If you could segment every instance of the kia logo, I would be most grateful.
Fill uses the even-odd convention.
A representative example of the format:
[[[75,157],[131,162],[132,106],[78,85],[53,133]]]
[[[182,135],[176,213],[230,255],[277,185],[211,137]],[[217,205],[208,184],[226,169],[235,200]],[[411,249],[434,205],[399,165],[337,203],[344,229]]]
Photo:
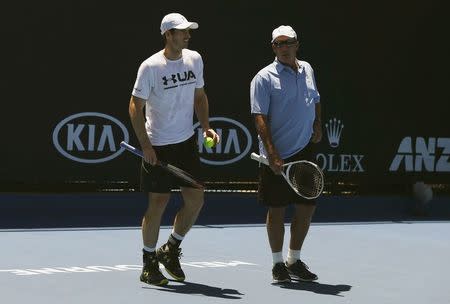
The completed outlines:
[[[244,125],[237,121],[226,117],[211,117],[209,120],[213,129],[217,132],[221,139],[220,143],[212,148],[208,148],[203,145],[203,137],[202,130],[199,123],[194,124],[194,130],[197,129],[198,149],[199,147],[200,158],[201,162],[210,165],[225,165],[234,163],[238,161],[248,154],[251,148],[252,142],[252,138],[250,132]]]
[[[53,132],[53,143],[58,152],[67,158],[77,162],[86,163],[99,163],[111,160],[121,154],[125,150],[118,145],[122,140],[128,142],[129,138],[129,134],[124,124],[115,118],[106,114],[94,112],[84,112],[69,116],[58,123]]]

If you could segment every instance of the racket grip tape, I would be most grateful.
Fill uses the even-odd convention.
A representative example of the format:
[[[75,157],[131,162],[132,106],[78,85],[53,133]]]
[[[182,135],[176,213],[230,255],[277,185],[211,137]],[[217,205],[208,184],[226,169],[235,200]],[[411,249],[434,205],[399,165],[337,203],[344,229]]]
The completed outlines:
[[[124,141],[123,140],[120,144],[121,147],[124,148],[129,151],[133,153],[138,156],[143,157],[144,157],[143,152],[136,148],[130,145]]]
[[[269,165],[269,161],[264,157],[255,153],[251,153],[251,157],[252,159],[260,162],[266,165]]]

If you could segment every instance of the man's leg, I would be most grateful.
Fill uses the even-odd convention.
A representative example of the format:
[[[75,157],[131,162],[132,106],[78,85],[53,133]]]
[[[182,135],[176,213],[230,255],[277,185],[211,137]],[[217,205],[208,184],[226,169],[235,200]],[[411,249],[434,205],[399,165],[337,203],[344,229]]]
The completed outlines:
[[[184,203],[177,213],[174,222],[174,231],[178,234],[182,236],[186,235],[197,219],[200,212],[203,206],[204,202],[204,193],[203,189],[199,189],[187,187],[181,187],[181,191],[183,198]]]
[[[144,249],[143,252],[143,270],[140,278],[142,282],[157,285],[164,285],[168,283],[168,281],[162,274],[159,269],[159,264],[156,255],[156,246],[159,234],[161,219],[170,197],[170,193],[149,193],[148,197],[149,201],[148,206],[142,221],[142,233]]]
[[[305,281],[310,281],[317,280],[317,276],[309,271],[307,266],[300,260],[300,252],[309,230],[310,225],[315,209],[315,205],[303,204],[296,204],[294,215],[292,219],[290,230],[291,234],[288,254],[287,267],[290,274],[293,278]]]
[[[161,219],[171,195],[168,193],[149,193],[148,197],[149,199],[148,207],[144,215],[142,222],[142,234],[144,246],[150,248],[155,248],[157,243],[159,234]]]
[[[313,205],[300,204],[296,204],[294,213],[291,224],[290,230],[291,234],[290,239],[290,244],[289,248],[293,250],[301,250],[304,241],[306,237],[309,230],[310,224],[315,210],[315,206]]]
[[[268,238],[272,253],[282,252],[283,243],[284,239],[285,228],[284,224],[285,212],[285,207],[269,207],[267,214],[266,223],[266,227],[268,235]]]
[[[282,252],[284,239],[285,229],[284,223],[285,215],[285,207],[269,207],[267,214],[266,222],[266,226],[268,237],[269,243],[272,251],[273,265],[272,271],[273,279],[273,283],[289,282],[290,279],[283,261],[283,256]]]
[[[195,222],[200,212],[204,202],[204,194],[202,189],[198,189],[187,187],[181,187],[181,191],[183,198],[183,204],[177,213],[174,222],[172,234],[171,234],[167,243],[157,250],[158,259],[165,267],[167,272],[174,278],[179,281],[183,281],[185,279],[185,275],[180,265],[179,260],[181,250],[179,247],[184,237],[193,225]]]

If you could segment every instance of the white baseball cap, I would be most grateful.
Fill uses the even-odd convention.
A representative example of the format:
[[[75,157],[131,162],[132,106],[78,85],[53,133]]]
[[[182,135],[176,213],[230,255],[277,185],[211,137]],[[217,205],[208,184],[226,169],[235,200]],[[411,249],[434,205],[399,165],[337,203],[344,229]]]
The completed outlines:
[[[276,38],[280,36],[286,36],[290,38],[293,38],[297,39],[297,35],[296,33],[291,26],[283,25],[280,26],[273,30],[272,35],[272,42],[271,40],[272,44]]]
[[[160,28],[161,30],[161,35],[162,35],[167,31],[171,29],[196,29],[199,27],[197,22],[190,22],[182,15],[178,13],[170,13],[163,17]]]

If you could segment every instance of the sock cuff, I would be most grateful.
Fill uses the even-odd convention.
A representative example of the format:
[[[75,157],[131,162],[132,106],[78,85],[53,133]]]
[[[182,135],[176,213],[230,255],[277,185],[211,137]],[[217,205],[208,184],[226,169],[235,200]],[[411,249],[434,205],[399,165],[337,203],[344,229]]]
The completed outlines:
[[[278,252],[273,252],[272,255],[273,263],[274,265],[278,263],[282,263],[284,262],[283,257],[282,251]]]
[[[152,253],[156,251],[156,248],[155,247],[151,247],[145,246],[144,245],[143,250],[149,253]]]
[[[291,265],[297,262],[297,260],[300,260],[300,250],[293,250],[289,249],[288,251],[287,260],[288,265]]]
[[[288,257],[298,257],[296,258],[300,259],[300,254],[301,250],[296,250],[288,249]]]
[[[174,238],[179,241],[182,241],[184,238],[185,237],[178,234],[173,230],[172,230],[171,234],[173,238]]]

